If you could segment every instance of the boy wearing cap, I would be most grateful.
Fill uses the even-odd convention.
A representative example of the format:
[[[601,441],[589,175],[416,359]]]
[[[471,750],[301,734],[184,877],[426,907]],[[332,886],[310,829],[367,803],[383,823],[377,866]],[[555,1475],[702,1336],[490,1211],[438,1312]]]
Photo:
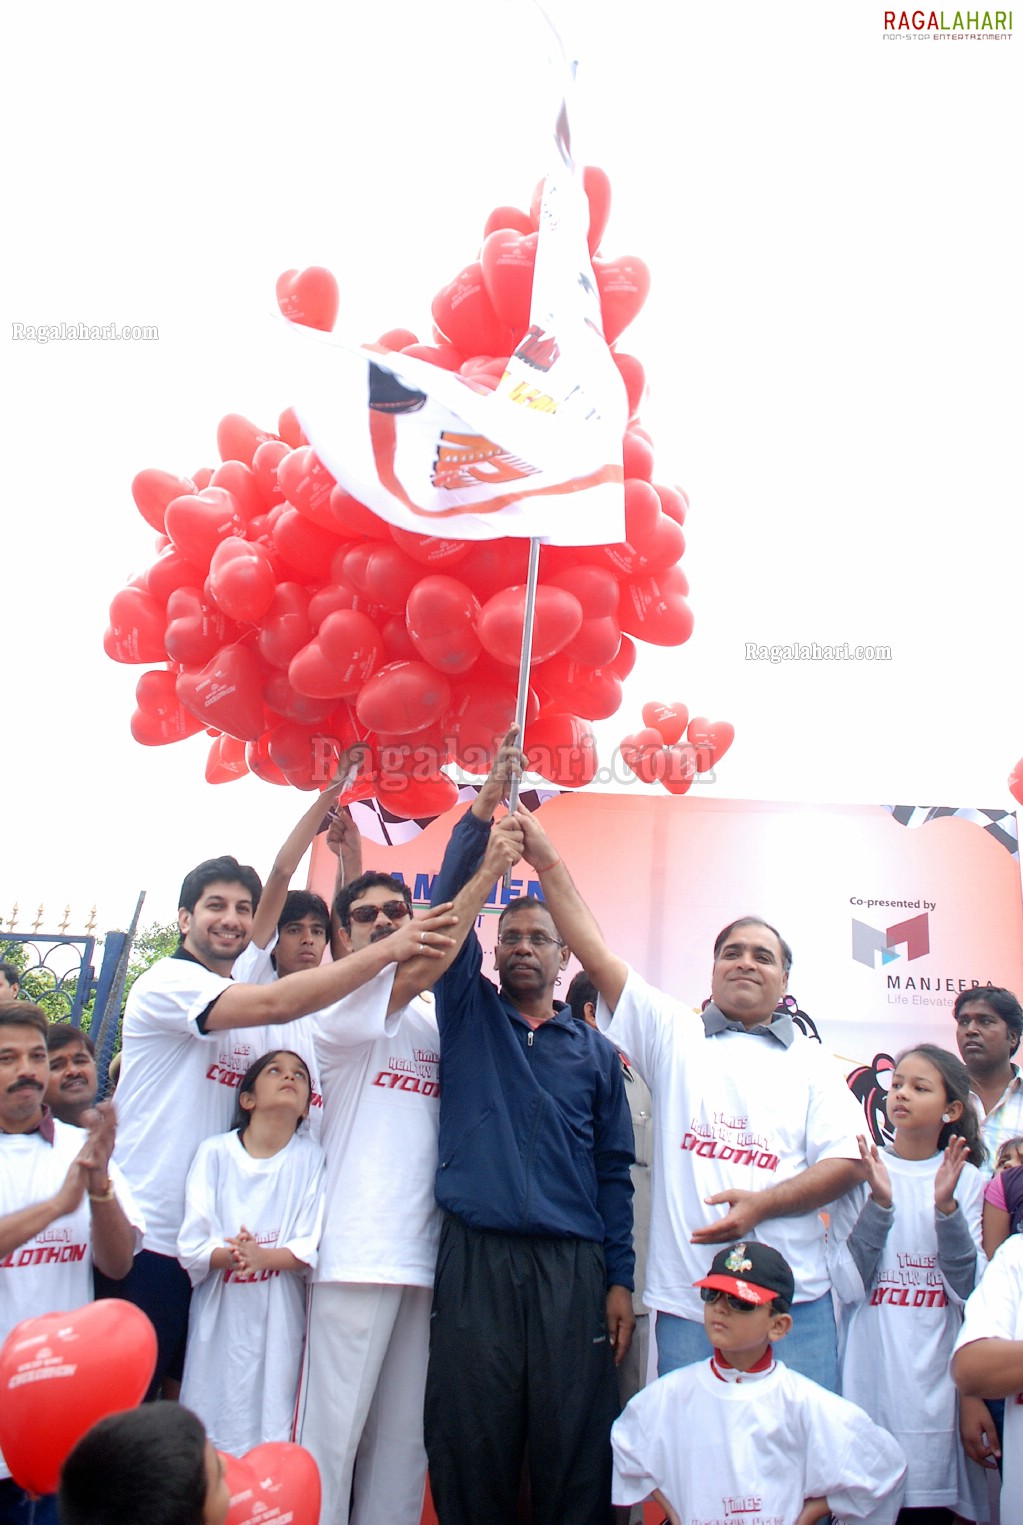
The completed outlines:
[[[776,1361],[773,1346],[789,1332],[794,1284],[791,1268],[778,1252],[766,1244],[740,1241],[715,1255],[710,1273],[698,1282],[704,1307],[704,1325],[714,1352],[709,1361],[679,1368],[648,1386],[633,1398],[611,1431],[614,1460],[613,1500],[627,1505],[652,1496],[665,1510],[670,1525],[713,1525],[734,1520],[736,1525],[810,1525],[830,1512],[841,1519],[871,1520],[874,1525],[893,1525],[901,1501],[906,1465],[900,1445],[857,1407]]]

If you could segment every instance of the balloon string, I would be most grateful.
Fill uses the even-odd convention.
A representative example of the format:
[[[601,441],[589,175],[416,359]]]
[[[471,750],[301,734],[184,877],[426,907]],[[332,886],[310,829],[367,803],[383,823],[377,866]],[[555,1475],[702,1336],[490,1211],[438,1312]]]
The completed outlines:
[[[526,711],[528,698],[534,616],[540,552],[540,540],[534,537],[530,539],[530,545],[521,651],[520,659],[515,719],[518,729],[518,746],[524,749]],[[518,803],[520,778],[516,771],[512,778],[509,792],[508,809],[513,813]],[[504,875],[503,887],[506,892],[510,886],[512,871],[510,867]]]

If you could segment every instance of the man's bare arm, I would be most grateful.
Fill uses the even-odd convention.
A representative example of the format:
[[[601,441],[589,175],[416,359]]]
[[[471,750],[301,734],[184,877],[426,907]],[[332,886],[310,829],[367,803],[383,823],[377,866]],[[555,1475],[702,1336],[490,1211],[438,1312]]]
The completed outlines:
[[[326,837],[326,844],[329,850],[337,856],[338,861],[330,908],[331,926],[330,938],[332,958],[336,960],[347,956],[350,950],[342,935],[342,930],[335,909],[337,897],[344,885],[349,884],[363,873],[361,834],[349,810],[346,808],[333,813]]]
[[[523,857],[534,867],[540,879],[546,904],[562,937],[593,981],[608,1007],[613,1011],[619,1001],[628,973],[627,963],[608,948],[598,924],[574,884],[568,870],[538,819],[519,802],[515,816],[521,819],[524,841]]]
[[[303,856],[310,846],[324,818],[336,799],[342,785],[341,780],[335,780],[322,792],[304,812],[279,850],[267,878],[253,919],[252,940],[257,947],[265,948],[274,934],[293,877]]]
[[[952,1373],[960,1392],[966,1396],[988,1399],[1009,1396],[1023,1391],[1023,1340],[985,1338],[973,1342],[959,1349],[953,1358]]]
[[[465,941],[497,880],[521,858],[522,832],[515,816],[508,816],[492,828],[481,866],[458,893],[453,903],[454,924],[448,929],[452,945],[444,949],[439,958],[425,959],[414,958],[398,967],[388,1005],[388,1015],[406,1005],[415,995],[432,986],[451,965]],[[418,918],[413,925],[419,927],[423,923]]]
[[[230,984],[216,1000],[205,1021],[206,1032],[289,1022],[333,1004],[370,980],[391,962],[401,963],[412,958],[422,958],[425,965],[451,948],[450,930],[456,919],[450,904],[436,907],[390,936],[342,960],[295,973],[267,985]]]
[[[824,1207],[846,1193],[862,1179],[861,1162],[839,1158],[819,1161],[791,1178],[761,1191],[733,1189],[715,1194],[705,1199],[708,1205],[729,1204],[730,1210],[725,1216],[691,1232],[691,1242],[695,1244],[730,1243],[749,1234],[759,1223],[771,1218],[797,1216]]]

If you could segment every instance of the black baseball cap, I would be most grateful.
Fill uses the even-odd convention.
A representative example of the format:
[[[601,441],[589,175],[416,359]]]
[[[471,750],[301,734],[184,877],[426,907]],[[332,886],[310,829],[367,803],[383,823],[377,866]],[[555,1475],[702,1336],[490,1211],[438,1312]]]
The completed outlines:
[[[794,1297],[794,1278],[790,1267],[781,1254],[770,1246],[756,1242],[740,1241],[715,1254],[709,1275],[693,1284],[697,1287],[706,1287],[729,1293],[753,1304],[766,1304],[778,1298],[790,1305]]]

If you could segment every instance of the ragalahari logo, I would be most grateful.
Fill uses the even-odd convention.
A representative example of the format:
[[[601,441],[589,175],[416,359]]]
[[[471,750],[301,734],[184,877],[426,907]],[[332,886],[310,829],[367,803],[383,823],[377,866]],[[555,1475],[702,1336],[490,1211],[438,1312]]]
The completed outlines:
[[[906,960],[913,960],[929,954],[929,935],[928,912],[881,930],[852,919],[852,957],[870,968],[877,968],[876,955],[880,954],[881,966],[885,965],[903,956],[897,949],[904,946]]]

